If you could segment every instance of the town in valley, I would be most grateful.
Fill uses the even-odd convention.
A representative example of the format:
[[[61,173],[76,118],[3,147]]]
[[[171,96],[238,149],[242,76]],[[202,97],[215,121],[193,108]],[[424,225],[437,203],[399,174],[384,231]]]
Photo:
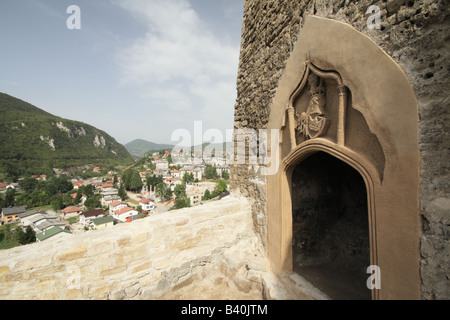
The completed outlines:
[[[226,160],[226,152],[216,152],[216,154],[192,153],[192,158],[184,162],[172,161],[172,157],[179,156],[180,150],[150,152],[130,166],[110,168],[93,165],[87,165],[71,170],[54,168],[54,176],[40,175],[22,176],[12,180],[6,174],[0,183],[1,224],[0,231],[0,249],[6,249],[19,245],[43,241],[51,241],[81,233],[112,227],[117,224],[128,223],[154,215],[164,214],[174,210],[193,206],[197,206],[229,196],[228,185],[230,170]]]

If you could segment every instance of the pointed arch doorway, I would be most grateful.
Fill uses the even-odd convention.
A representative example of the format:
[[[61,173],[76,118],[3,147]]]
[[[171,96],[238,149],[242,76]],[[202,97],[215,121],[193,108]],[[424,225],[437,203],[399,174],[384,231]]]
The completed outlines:
[[[283,231],[282,247],[286,254],[281,265],[283,272],[298,274],[331,299],[378,299],[379,294],[378,290],[371,290],[366,286],[369,275],[365,272],[370,265],[378,265],[375,201],[375,185],[379,183],[376,169],[357,154],[346,148],[342,148],[325,139],[318,138],[299,145],[284,159],[280,185],[282,195],[281,204],[282,216],[281,227]]]
[[[291,179],[292,209],[292,250],[293,270],[333,299],[371,299],[371,292],[366,288],[367,268],[370,264],[370,237],[366,186],[362,177],[353,167],[322,151],[320,151],[309,156],[294,167]]]

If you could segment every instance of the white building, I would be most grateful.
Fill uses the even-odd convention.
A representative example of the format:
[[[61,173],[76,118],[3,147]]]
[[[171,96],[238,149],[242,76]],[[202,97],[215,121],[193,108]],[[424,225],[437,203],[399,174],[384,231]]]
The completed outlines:
[[[111,216],[115,219],[120,221],[123,222],[127,222],[127,218],[130,221],[134,220],[138,215],[138,211],[129,207],[125,207],[113,212]]]
[[[60,227],[64,229],[67,225],[63,222],[58,220],[57,217],[53,216],[49,216],[48,214],[36,214],[38,215],[33,215],[28,221],[28,225],[37,233],[43,232],[48,230],[54,227]]]
[[[107,188],[109,189],[104,189],[101,193],[102,196],[101,201],[101,205],[103,206],[107,206],[112,202],[121,200],[121,199],[118,195],[118,190],[114,188]]]
[[[186,194],[187,196],[190,200],[191,206],[201,205],[202,198],[206,190],[208,190],[212,193],[218,185],[214,182],[201,182],[193,185],[187,185],[186,188]]]
[[[127,203],[120,201],[114,201],[109,204],[109,212],[112,213],[115,211],[119,210],[123,208],[127,207]]]
[[[229,174],[230,174],[230,170],[229,166],[216,166],[215,169],[216,167],[216,172],[219,177],[222,177],[223,173],[226,172]]]
[[[32,222],[31,220],[35,218],[37,216],[42,216],[47,214],[47,213],[34,210],[29,210],[31,211],[25,211],[27,212],[18,215],[18,219],[19,217],[20,219],[21,224],[25,227],[29,226]]]
[[[168,162],[169,161],[161,160],[156,162],[156,169],[168,170],[169,167]]]
[[[154,212],[154,211],[156,207],[155,203],[150,199],[144,199],[146,198],[139,200],[139,203],[143,211],[146,211],[150,213],[150,212]]]
[[[184,175],[184,174],[189,173],[187,174],[192,174],[195,181],[196,180],[201,181],[203,177],[203,170],[202,166],[198,165],[194,166],[184,166],[184,167],[180,169],[180,175],[182,179]]]
[[[89,225],[92,220],[99,218],[104,217],[104,213],[103,209],[99,209],[95,210],[84,212],[79,215],[79,220],[82,225]]]

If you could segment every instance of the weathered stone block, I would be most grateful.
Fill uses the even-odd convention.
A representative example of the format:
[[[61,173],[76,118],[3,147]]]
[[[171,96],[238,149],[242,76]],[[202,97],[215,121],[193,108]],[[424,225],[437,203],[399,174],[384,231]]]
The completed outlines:
[[[6,273],[9,273],[10,272],[10,268],[7,266],[0,266],[0,276]]]
[[[156,260],[153,261],[153,268],[155,268],[157,270],[162,270],[166,269],[172,265],[173,261],[168,257],[167,258],[163,258]]]
[[[39,257],[31,256],[26,259],[20,260],[15,264],[12,270],[12,271],[16,272],[45,267],[46,267],[53,263],[51,257]]]
[[[145,270],[149,270],[152,266],[152,262],[150,261],[146,261],[148,262],[144,262],[136,266],[132,267],[129,268],[129,273],[135,273],[140,272]]]
[[[106,276],[113,275],[124,271],[128,268],[127,267],[126,265],[121,265],[119,266],[114,267],[107,269],[106,269],[100,272],[100,275],[102,276]]]
[[[116,243],[119,248],[123,247],[128,246],[131,244],[131,237],[126,237],[119,239]]]
[[[88,291],[88,295],[94,299],[100,299],[104,300],[108,298],[109,294],[116,290],[118,285],[117,281],[112,283],[107,285],[106,285],[95,287],[90,287]]]
[[[79,259],[85,257],[87,251],[87,247],[86,243],[81,245],[77,246],[68,250],[64,253],[58,256],[57,258],[60,262],[64,262]]]
[[[106,241],[101,241],[103,242],[98,242],[90,244],[86,255],[88,257],[95,256],[93,257],[98,256],[105,253],[111,252],[114,248],[114,243],[110,241],[104,242]]]
[[[134,236],[132,241],[133,241],[134,244],[137,244],[148,241],[151,237],[151,236],[149,232],[145,232]]]

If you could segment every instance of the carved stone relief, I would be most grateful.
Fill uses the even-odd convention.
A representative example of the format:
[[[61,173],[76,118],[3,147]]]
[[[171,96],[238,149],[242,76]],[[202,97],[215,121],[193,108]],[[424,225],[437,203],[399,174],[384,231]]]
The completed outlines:
[[[306,112],[296,113],[297,126],[296,127],[297,131],[302,134],[305,139],[317,138],[325,133],[328,127],[330,120],[325,117],[324,107],[326,106],[326,95],[325,80],[312,73],[309,77],[308,80],[310,87],[310,92],[311,98]]]
[[[338,109],[338,116],[332,121],[336,121],[336,135],[337,145],[345,146],[345,124],[347,104],[347,89],[342,80],[341,76],[336,71],[327,71],[319,69],[308,60],[305,63],[305,71],[297,87],[291,95],[287,108],[289,133],[291,144],[291,150],[295,149],[298,145],[297,138],[298,133],[306,140],[317,138],[325,135],[331,122],[331,117],[325,114],[327,101],[326,94],[326,84],[325,79],[330,79],[335,81],[337,86],[337,96],[339,100],[337,107]],[[307,108],[302,112],[296,112],[294,103],[302,94],[307,85],[309,86],[309,93],[310,97]]]

